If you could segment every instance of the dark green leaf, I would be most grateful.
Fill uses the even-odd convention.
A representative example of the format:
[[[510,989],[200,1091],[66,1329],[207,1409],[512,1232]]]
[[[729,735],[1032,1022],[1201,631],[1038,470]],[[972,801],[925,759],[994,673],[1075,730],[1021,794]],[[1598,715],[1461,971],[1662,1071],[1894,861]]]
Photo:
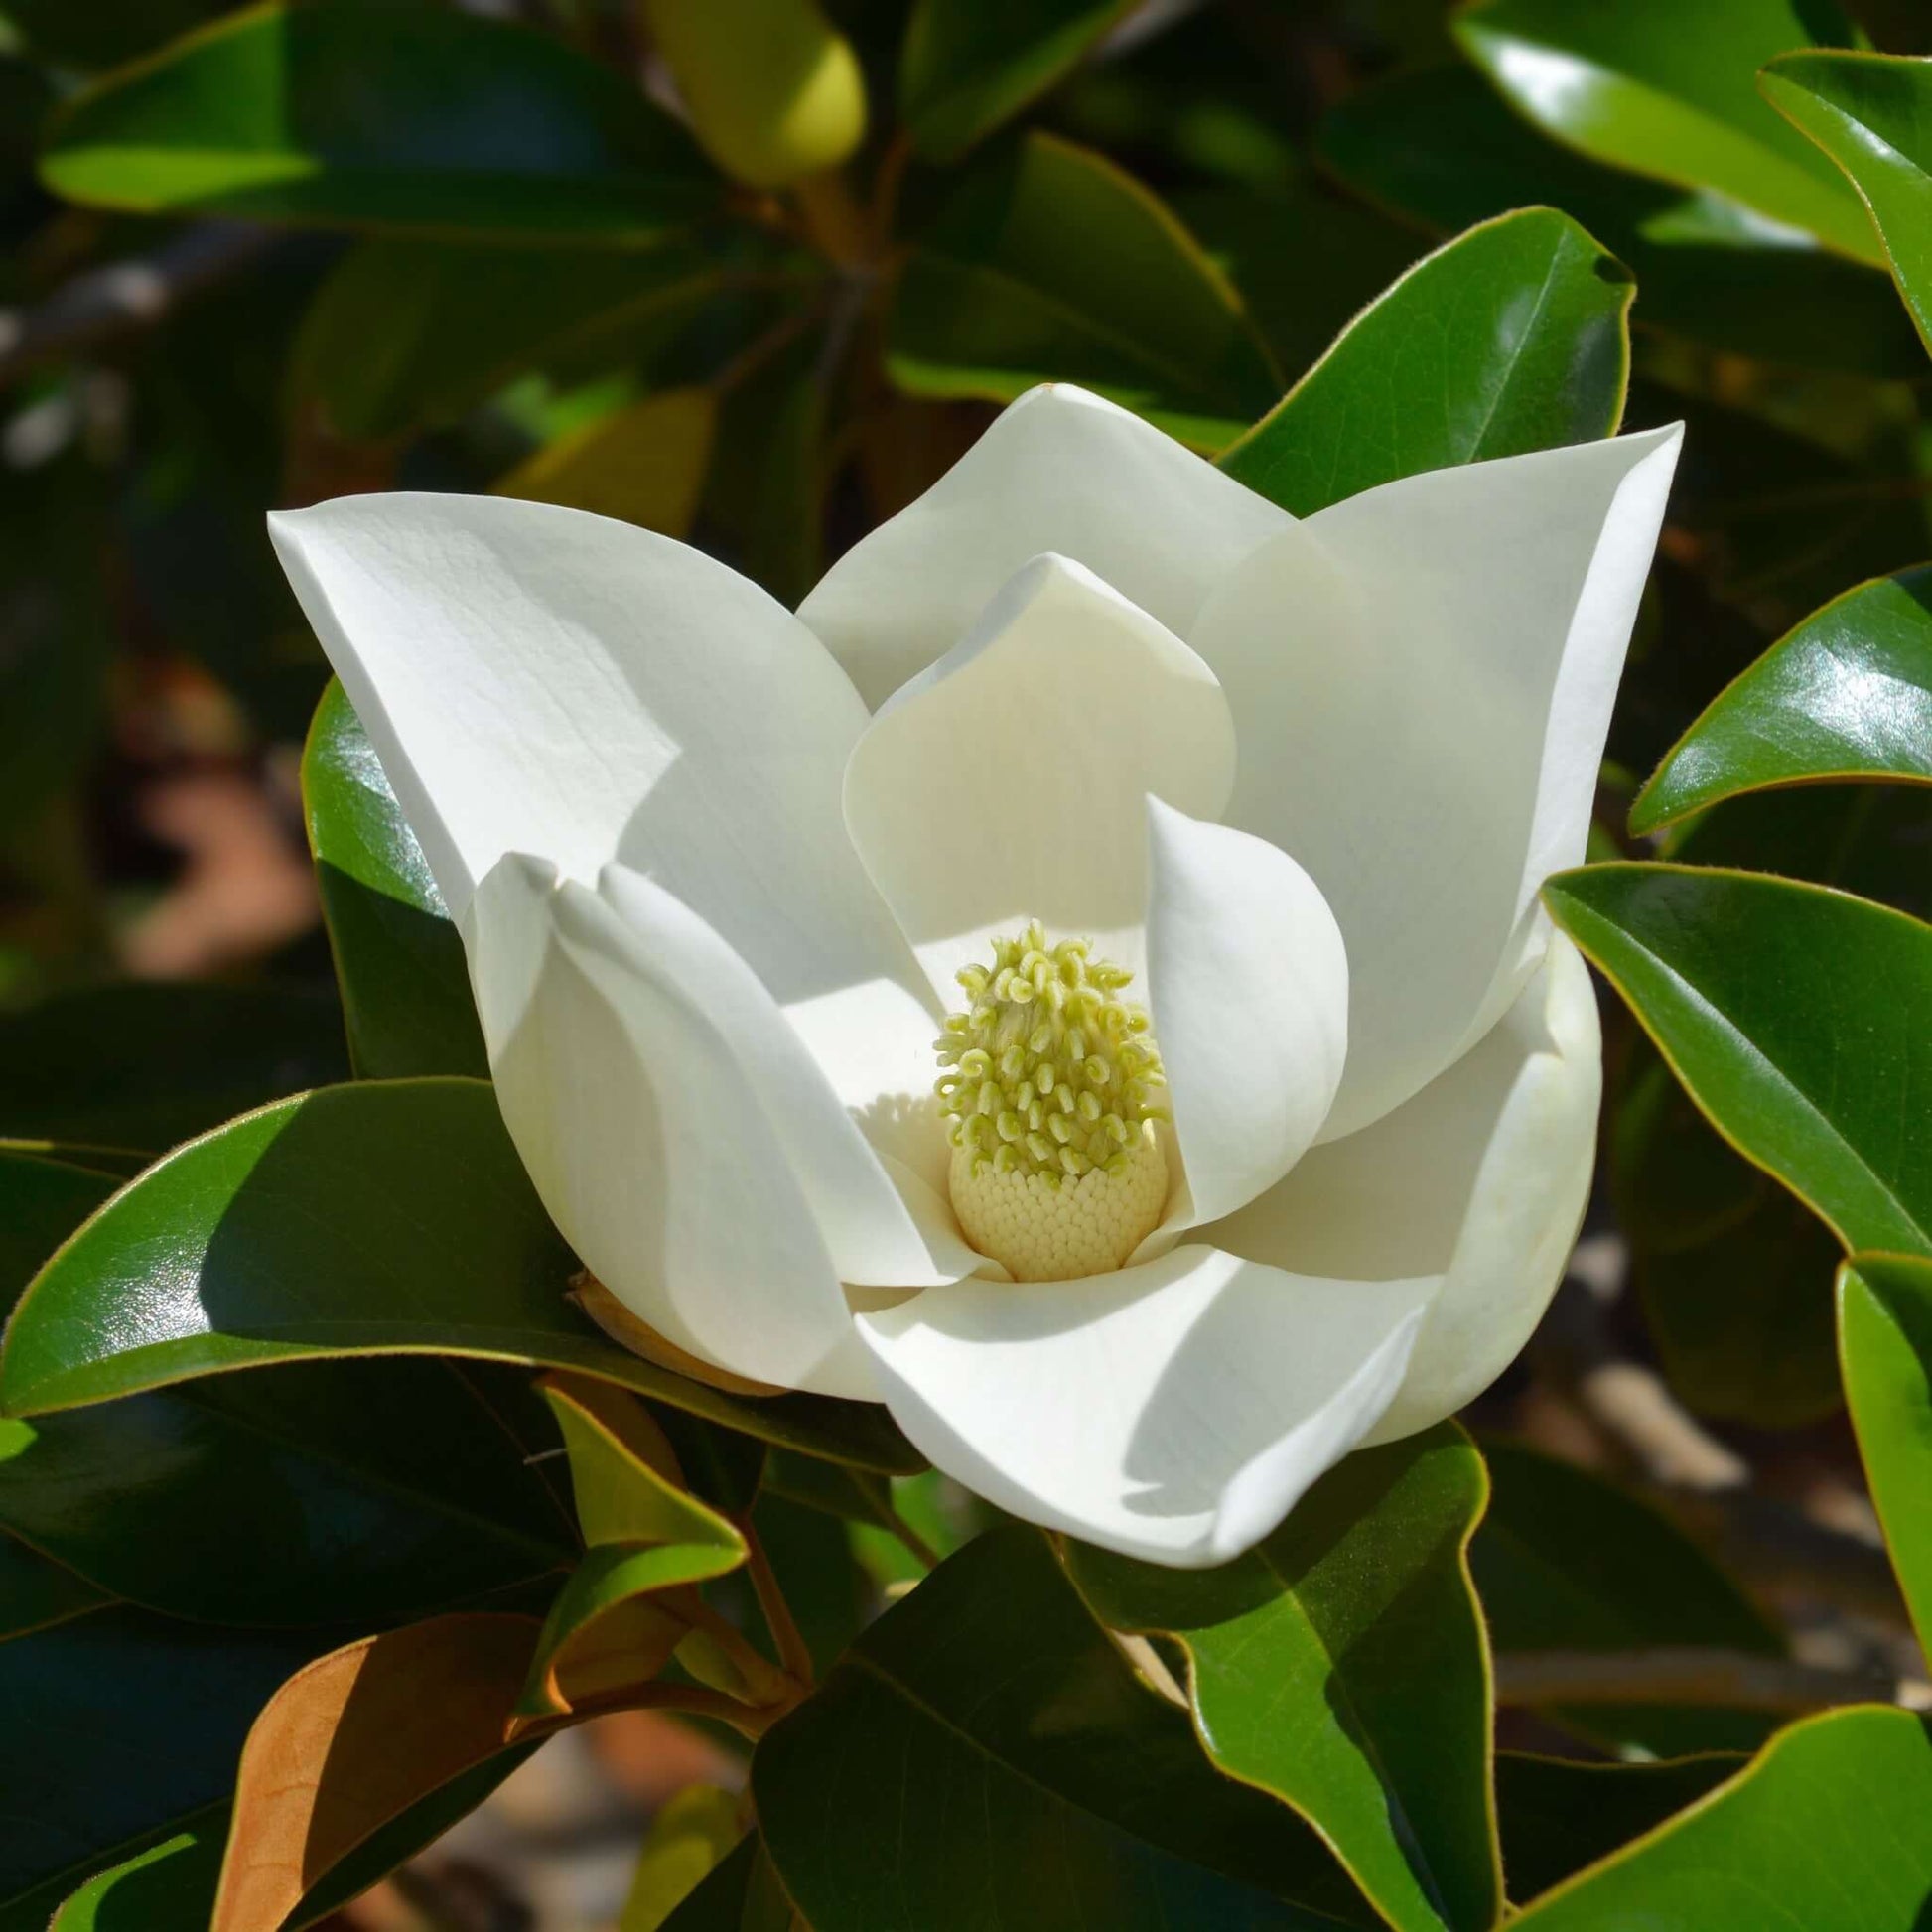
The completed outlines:
[[[375,1079],[441,1073],[486,1076],[488,1070],[460,936],[450,920],[421,850],[345,691],[332,679],[315,715],[301,764],[304,805],[342,995],[352,1059],[358,1074]]]
[[[116,1178],[68,1162],[10,1150],[0,1150],[0,1308],[10,1309],[15,1298],[54,1251],[118,1185]]]
[[[1691,1811],[1549,1894],[1512,1924],[1526,1932],[1598,1932],[1641,1925],[1645,1932],[1762,1932],[1771,1924],[1813,1932],[1842,1927],[1863,1932],[1922,1932],[1932,1891],[1932,1836],[1923,1827],[1932,1810],[1932,1739],[1922,1719],[1903,1710],[1857,1708],[1833,1712],[1787,1727],[1743,1771]]]
[[[1928,348],[1932,350],[1932,72],[1925,61],[1872,54],[1817,52],[1791,55],[1770,64],[1758,82],[1768,100],[1843,169],[1869,210],[1900,291]]]
[[[1839,1283],[1840,1339],[1847,1397],[1874,1503],[1884,1527],[1888,1552],[1922,1642],[1932,1633],[1932,1515],[1928,1515],[1928,1497],[1932,1495],[1932,1265],[1918,1259],[1864,1255],[1844,1266]]]
[[[1610,1142],[1612,1183],[1648,1327],[1673,1387],[1697,1412],[1764,1427],[1790,1427],[1831,1414],[1842,1404],[1829,1286],[1841,1252],[1828,1231],[1763,1173],[1739,1158],[1706,1122],[1667,1068],[1646,1051],[1618,1106]]]
[[[1654,1762],[1588,1763],[1500,1751],[1495,1760],[1496,1790],[1509,1896],[1523,1904],[1687,1807],[1742,1767],[1746,1757],[1737,1753],[1714,1753]]]
[[[917,0],[906,28],[898,79],[900,114],[914,147],[929,161],[950,162],[1052,86],[1131,7],[1131,0]]]
[[[449,9],[387,5],[381,0],[324,0],[324,4],[252,7],[103,79],[69,102],[50,129],[41,164],[48,186],[75,202],[152,213],[198,213],[386,229],[638,244],[692,218],[716,198],[706,168],[679,128],[617,75],[547,35]]]
[[[1828,0],[1707,0],[1688,10],[1668,0],[1477,0],[1456,17],[1455,31],[1464,48],[1520,112],[1562,141],[1616,166],[1692,188],[1712,188],[1776,220],[1807,231],[1857,259],[1879,259],[1863,210],[1818,154],[1770,111],[1754,89],[1755,70],[1779,54],[1820,42],[1851,46],[1853,31]]]
[[[1042,380],[1075,380],[1126,405],[1199,448],[1219,449],[1274,400],[1280,384],[1240,300],[1168,208],[1149,190],[1096,154],[1046,134],[1035,134],[972,171],[907,261],[890,322],[887,366],[899,387],[917,395],[1010,400]]]
[[[1932,1252],[1932,1117],[1916,1098],[1932,1088],[1932,1038],[1923,1018],[1932,1008],[1932,929],[1902,914],[1824,889],[1751,874],[1660,865],[1619,864],[1560,874],[1545,889],[1554,916],[1628,1001],[1694,1099],[1731,1144],[1806,1200],[1846,1245]]]
[[[1709,189],[1687,191],[1603,166],[1544,138],[1502,102],[1478,74],[1461,64],[1395,74],[1348,95],[1320,124],[1316,144],[1324,164],[1372,202],[1447,234],[1526,205],[1545,203],[1570,212],[1635,272],[1639,295],[1632,321],[1716,348],[1780,364],[1881,377],[1915,378],[1924,370],[1924,351],[1884,277],[1784,229],[1769,229],[1750,209]]]
[[[198,1628],[114,1606],[77,1616],[0,1646],[0,1707],[6,1711],[8,1747],[0,1780],[0,1932],[42,1932],[50,1916],[84,1878],[149,1847],[203,1826],[231,1789],[237,1755],[256,1712],[287,1675],[314,1655],[316,1646],[296,1638]]]
[[[786,1890],[817,1932],[878,1932],[889,1925],[942,1932],[999,1925],[1003,1932],[1062,1932],[1072,1924],[1106,1926],[1109,1932],[1246,1932],[1356,1921],[1317,1843],[1268,1798],[1218,1777],[1198,1751],[1182,1715],[1147,1691],[1084,1611],[1037,1535],[1013,1527],[972,1542],[869,1629],[808,1701],[764,1735],[753,1760],[753,1788],[766,1847]],[[1321,1885],[1339,1906],[1331,1916],[1296,1900]]]
[[[166,1149],[252,1106],[347,1075],[337,1001],[294,989],[189,984],[126,984],[59,995],[30,1008],[0,1014],[0,1134],[11,1139],[57,1141],[151,1153]]]
[[[1826,781],[1892,780],[1932,784],[1932,566],[1924,566],[1858,586],[1805,620],[1725,689],[1674,747],[1635,800],[1630,817],[1632,832],[1643,835],[1713,803],[1748,790]]]
[[[645,251],[587,251],[535,246],[497,247],[379,238],[363,241],[342,258],[308,312],[293,351],[289,382],[295,399],[315,403],[332,433],[351,441],[379,441],[458,421],[516,375],[553,358],[568,360],[594,351],[620,364],[685,322],[734,278],[719,249],[673,238]]]
[[[0,1643],[102,1605],[108,1598],[79,1577],[12,1538],[0,1534]]]
[[[1170,1637],[1186,1651],[1195,1718],[1209,1757],[1232,1776],[1282,1798],[1318,1830],[1392,1926],[1486,1928],[1498,1913],[1501,1883],[1489,1796],[1490,1691],[1484,1629],[1463,1557],[1486,1495],[1481,1459],[1459,1429],[1446,1427],[1347,1458],[1314,1486],[1273,1535],[1238,1561],[1205,1572],[1164,1569],[1076,1545],[1069,1550],[1069,1571],[1096,1614],[1114,1628]]]
[[[804,1396],[734,1398],[650,1364],[604,1338],[565,1299],[574,1264],[531,1189],[484,1083],[426,1078],[334,1087],[245,1116],[149,1171],[44,1272],[23,1302],[0,1352],[0,1407],[17,1416],[64,1409],[250,1365],[366,1354],[449,1354],[580,1370],[760,1438],[869,1468],[908,1472],[921,1464],[879,1408]]]
[[[1470,1562],[1497,1652],[1564,1650],[1594,1652],[1666,1646],[1708,1646],[1776,1656],[1784,1647],[1773,1628],[1743,1593],[1691,1540],[1659,1514],[1602,1478],[1515,1444],[1491,1440],[1483,1445],[1492,1483],[1491,1504],[1471,1546]],[[1661,1754],[1714,1747],[1753,1747],[1769,1727],[1758,1716],[1708,1710],[1674,1711],[1593,1706],[1559,1714],[1569,1726],[1616,1747],[1633,1744]]]
[[[216,1622],[288,1626],[388,1622],[469,1601],[563,1569],[574,1555],[574,1538],[547,1487],[458,1364],[392,1359],[293,1365],[269,1375],[218,1378],[26,1422],[0,1422],[0,1525],[104,1590],[166,1614]]]
[[[1545,207],[1503,216],[1469,231],[1419,263],[1348,327],[1328,351],[1268,415],[1220,458],[1230,476],[1302,516],[1374,485],[1418,472],[1598,438],[1613,433],[1621,414],[1628,373],[1627,315],[1634,288],[1626,271],[1568,216]]]

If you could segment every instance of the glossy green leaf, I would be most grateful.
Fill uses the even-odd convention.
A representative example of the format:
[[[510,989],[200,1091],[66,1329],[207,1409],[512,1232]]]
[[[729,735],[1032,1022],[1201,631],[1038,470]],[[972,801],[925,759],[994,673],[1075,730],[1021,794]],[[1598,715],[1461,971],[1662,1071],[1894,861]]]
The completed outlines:
[[[1755,789],[1829,781],[1899,781],[1932,784],[1932,566],[1923,566],[1856,587],[1805,620],[1720,693],[1664,759],[1631,807],[1631,830],[1641,836],[1728,796]]]
[[[104,1607],[0,1645],[0,1706],[7,1716],[7,1751],[0,1765],[0,1932],[42,1932],[52,1914],[86,1878],[168,1839],[203,1828],[231,1789],[238,1751],[257,1711],[287,1675],[314,1655],[318,1645],[290,1636],[202,1629],[125,1607]]]
[[[1932,1253],[1932,1117],[1916,1098],[1932,1088],[1932,1036],[1923,1020],[1932,1007],[1932,929],[1906,915],[1824,889],[1759,875],[1663,865],[1618,864],[1559,874],[1544,890],[1551,912],[1629,1003],[1692,1096],[1728,1142],[1804,1199],[1847,1245]]]
[[[1099,155],[1055,137],[1037,133],[975,166],[915,247],[901,278],[889,328],[888,368],[896,383],[912,394],[1008,401],[1044,379],[1073,380],[1113,398],[1200,448],[1219,449],[1275,400],[1280,383],[1240,300],[1169,209],[1146,188]]]
[[[706,168],[680,129],[620,76],[547,35],[442,8],[395,7],[370,0],[288,6],[273,0],[229,16],[144,62],[109,74],[69,102],[48,131],[41,167],[50,188],[75,202],[148,213],[197,213],[397,230],[476,233],[636,245],[692,218],[715,199]]]
[[[1709,1647],[1780,1655],[1783,1642],[1759,1610],[1690,1538],[1659,1514],[1604,1478],[1516,1444],[1490,1439],[1483,1446],[1492,1485],[1490,1507],[1471,1545],[1470,1563],[1496,1651],[1607,1651],[1678,1646]],[[1770,1727],[1756,1713],[1592,1706],[1558,1714],[1568,1726],[1614,1747],[1634,1745],[1661,1755],[1710,1748],[1751,1748]]]
[[[421,849],[341,683],[332,680],[315,714],[301,765],[304,806],[355,1071],[367,1078],[395,1078],[442,1073],[486,1077],[488,1070],[460,936],[449,918]]]
[[[1642,1046],[1626,1076],[1609,1138],[1612,1189],[1650,1334],[1674,1391],[1699,1413],[1761,1427],[1792,1427],[1830,1415],[1842,1405],[1830,1286],[1842,1251],[1827,1229],[1772,1179],[1736,1155],[1712,1129],[1667,1068]]]
[[[252,1365],[366,1354],[445,1354],[575,1369],[790,1448],[893,1472],[921,1466],[880,1408],[809,1396],[738,1399],[657,1367],[609,1342],[565,1299],[574,1264],[527,1182],[486,1084],[455,1078],[333,1087],[244,1116],[151,1169],[69,1243],[24,1297],[0,1353],[0,1406],[13,1415],[37,1415]]]
[[[1131,7],[1131,0],[917,0],[906,27],[898,75],[899,114],[916,150],[928,161],[951,162],[1053,85]]]
[[[1550,1893],[1512,1924],[1528,1932],[1597,1932],[1640,1925],[1647,1932],[1761,1932],[1769,1926],[1865,1932],[1921,1932],[1932,1887],[1932,1837],[1923,1823],[1932,1812],[1932,1737],[1923,1719],[1901,1710],[1864,1707],[1832,1712],[1785,1728],[1743,1771],[1690,1810]]]
[[[1476,0],[1455,17],[1456,34],[1464,49],[1518,110],[1562,142],[1615,166],[1689,187],[1715,189],[1775,221],[1809,232],[1855,259],[1879,259],[1864,211],[1822,158],[1771,112],[1754,87],[1757,69],[1780,54],[1820,42],[1851,46],[1853,31],[1828,0],[1707,0],[1688,10],[1668,0]]]
[[[783,1885],[816,1932],[873,1932],[898,1925],[943,1932],[999,1925],[1003,1932],[1058,1932],[1081,1923],[1120,1932],[1244,1932],[1362,1923],[1316,1842],[1274,1802],[1212,1771],[1179,1713],[1145,1688],[1086,1613],[1037,1535],[1015,1527],[987,1533],[961,1551],[868,1629],[810,1699],[763,1736],[753,1761],[753,1790],[765,1844]]]
[[[53,1252],[119,1184],[116,1178],[68,1162],[10,1150],[0,1150],[0,1308],[10,1309],[16,1296]]]
[[[29,1007],[0,1013],[0,1136],[155,1153],[265,1101],[347,1076],[340,1008],[334,998],[278,987],[134,983],[65,993]]]
[[[1598,1763],[1498,1751],[1495,1763],[1496,1792],[1509,1896],[1523,1904],[1691,1805],[1746,1763],[1741,1753],[1713,1753],[1654,1762]]]
[[[1457,1428],[1446,1427],[1347,1458],[1314,1486],[1274,1534],[1246,1556],[1212,1571],[1168,1570],[1075,1545],[1068,1569],[1092,1608],[1111,1628],[1170,1637],[1185,1651],[1194,1714],[1208,1756],[1230,1775],[1283,1799],[1317,1829],[1392,1926],[1486,1928],[1500,1908],[1501,1882],[1489,1791],[1490,1684],[1483,1624],[1463,1559],[1487,1491],[1479,1455]]]
[[[1745,207],[1709,189],[1685,190],[1606,167],[1545,138],[1506,105],[1476,71],[1460,64],[1396,73],[1354,91],[1329,112],[1317,130],[1317,151],[1327,168],[1371,202],[1446,234],[1539,202],[1562,207],[1634,271],[1639,293],[1632,320],[1638,326],[1766,362],[1878,377],[1916,378],[1924,369],[1924,350],[1884,276],[1781,228],[1771,228]]]
[[[291,1626],[386,1622],[472,1600],[563,1570],[575,1553],[570,1524],[465,1365],[390,1359],[292,1366],[264,1376],[225,1377],[28,1421],[0,1422],[0,1525],[107,1592],[165,1613],[214,1622]]]
[[[1840,1343],[1846,1392],[1872,1497],[1884,1529],[1887,1549],[1922,1642],[1932,1633],[1932,1264],[1912,1258],[1863,1255],[1846,1264],[1838,1280]]]
[[[205,1932],[225,1847],[227,1808],[220,1805],[197,1823],[89,1879],[62,1905],[46,1932]]]
[[[337,265],[308,310],[292,352],[289,382],[294,400],[313,404],[334,435],[350,441],[380,441],[458,421],[518,374],[554,361],[568,366],[592,354],[616,365],[652,346],[752,267],[735,268],[719,248],[676,237],[643,251],[480,246],[380,237],[358,243]]]
[[[1895,279],[1928,349],[1932,349],[1932,70],[1924,60],[1854,52],[1794,54],[1770,63],[1758,82],[1766,98],[1843,169],[1870,212]]]
[[[1230,476],[1302,516],[1379,483],[1418,472],[1598,438],[1613,433],[1621,415],[1628,372],[1627,315],[1634,290],[1628,273],[1566,214],[1534,207],[1479,225],[1419,263],[1356,319],[1282,401],[1219,459]]]

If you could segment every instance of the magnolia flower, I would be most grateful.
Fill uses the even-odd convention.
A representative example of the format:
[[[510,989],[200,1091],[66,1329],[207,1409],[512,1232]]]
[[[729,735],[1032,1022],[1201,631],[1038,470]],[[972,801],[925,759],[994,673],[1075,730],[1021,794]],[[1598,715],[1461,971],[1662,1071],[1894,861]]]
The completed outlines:
[[[1585,967],[1538,907],[1541,880],[1582,857],[1606,723],[1677,452],[1676,429],[1415,476],[1297,521],[1124,410],[1062,385],[1026,395],[922,497],[846,553],[793,615],[718,561],[668,538],[557,506],[444,494],[356,496],[273,519],[280,556],[375,747],[464,941],[502,1115],[546,1207],[594,1276],[695,1372],[883,1403],[933,1463],[1010,1512],[1128,1554],[1193,1567],[1248,1549],[1348,1449],[1425,1428],[1475,1396],[1518,1352],[1559,1280],[1588,1189],[1601,1073],[1596,1012]]]

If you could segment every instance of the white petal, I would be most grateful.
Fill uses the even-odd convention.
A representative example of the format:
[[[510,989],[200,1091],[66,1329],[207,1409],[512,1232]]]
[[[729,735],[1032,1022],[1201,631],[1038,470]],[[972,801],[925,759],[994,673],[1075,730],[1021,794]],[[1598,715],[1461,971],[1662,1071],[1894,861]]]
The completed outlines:
[[[1185,1247],[1147,1265],[1066,1283],[1006,1285],[971,1281],[928,1291],[893,1311],[859,1316],[859,1328],[876,1355],[883,1397],[909,1438],[938,1467],[1009,1512],[1128,1555],[1190,1568],[1225,1562],[1271,1532],[1309,1486],[1373,1428],[1399,1381],[1434,1283],[1341,1282],[1295,1277],[1203,1247]]]
[[[1170,628],[1184,636],[1209,587],[1249,550],[1292,519],[1133,414],[1073,386],[1061,384],[1033,389],[1010,406],[933,488],[845,553],[799,607],[799,615],[836,654],[872,707],[959,641],[992,596],[1031,556],[1053,550],[1084,564]]]
[[[1556,934],[1543,967],[1502,1019],[1471,1051],[1410,1101],[1370,1127],[1311,1152],[1283,1181],[1246,1210],[1203,1231],[1222,1247],[1277,1267],[1366,1280],[1443,1274],[1446,1284],[1429,1311],[1400,1392],[1372,1440],[1406,1435],[1452,1413],[1483,1390],[1517,1354],[1542,1315],[1561,1277],[1588,1196],[1602,1071],[1597,1007],[1587,969],[1572,942]]]
[[[664,906],[648,941],[585,885],[559,880],[548,862],[509,855],[482,883],[465,917],[478,999],[503,1118],[548,1211],[590,1270],[630,1310],[681,1349],[743,1376],[786,1386],[863,1396],[871,1389],[831,1250],[793,1154],[746,1063],[764,1052],[798,1101],[796,1065],[783,1066],[782,1020],[755,1021],[745,1038],[748,968],[716,1003],[739,1032],[729,1037],[701,996],[724,947]],[[844,1147],[810,1175],[832,1197],[827,1219],[837,1228],[861,1187]]]
[[[1281,1178],[1314,1141],[1342,1078],[1347,1039],[1348,970],[1341,934],[1316,886],[1295,861],[1265,841],[1226,826],[1202,823],[1149,800],[1148,995],[1154,1034],[1168,1074],[1170,1107],[1189,1197],[1180,1219],[1170,1213],[1165,1228],[1196,1225],[1231,1213]]]
[[[969,636],[902,690],[878,714],[852,754],[845,780],[845,812],[853,844],[941,996],[957,997],[951,978],[996,933],[1012,933],[1036,916],[1054,937],[1087,936],[1106,957],[1138,971],[1147,894],[1145,796],[1151,793],[1197,817],[1217,818],[1233,781],[1233,727],[1215,679],[1178,638],[1078,565],[1055,555],[1029,562],[993,602]]]
[[[346,498],[270,519],[276,546],[306,611],[362,720],[454,915],[505,852],[532,853],[586,883],[613,859],[649,873],[712,925],[746,959],[832,1067],[851,1103],[920,1088],[931,1028],[923,987],[845,838],[839,795],[844,762],[868,718],[849,681],[807,629],[757,587],[701,553],[656,534],[576,510],[506,499],[400,493]]]
[[[1241,736],[1241,770],[1227,819],[1293,852],[1318,883],[1347,939],[1351,985],[1350,1059],[1324,1139],[1351,1133],[1409,1097],[1483,1035],[1535,969],[1549,934],[1535,895],[1550,872],[1581,862],[1611,704],[1680,443],[1676,428],[1408,478],[1340,503],[1276,538],[1235,570],[1187,635],[1222,680]]]

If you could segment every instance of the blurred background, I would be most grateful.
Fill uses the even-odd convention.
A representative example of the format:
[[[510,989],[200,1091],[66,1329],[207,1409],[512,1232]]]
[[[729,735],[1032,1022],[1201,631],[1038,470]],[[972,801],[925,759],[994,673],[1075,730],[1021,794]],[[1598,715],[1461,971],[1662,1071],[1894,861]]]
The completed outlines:
[[[236,10],[205,0],[0,0],[0,1137],[141,1153],[349,1067],[301,792],[305,741],[328,673],[265,542],[263,512],[367,488],[497,491],[579,505],[692,539],[794,603],[836,552],[928,486],[1010,396],[1056,376],[1114,393],[1211,455],[1310,366],[1350,317],[1442,238],[1507,208],[1544,202],[1571,212],[1637,275],[1629,427],[1688,418],[1685,465],[1601,781],[1600,851],[1628,850],[1623,807],[1657,758],[1719,689],[1796,620],[1852,585],[1932,549],[1924,352],[1882,269],[1778,208],[1789,132],[1749,89],[1758,65],[1809,40],[1932,50],[1923,0],[1866,0],[1851,17],[1777,0],[1565,7],[1499,0],[1454,19],[1439,0],[1159,0],[1145,7],[1001,0],[981,24],[1032,49],[1011,85],[948,93],[947,9],[903,0],[719,1],[694,41],[673,0],[337,0]],[[1601,1193],[1577,1268],[1535,1345],[1474,1419],[1638,1484],[1740,1573],[1815,1663],[1896,1676],[1917,1674],[1843,1419],[1832,1344],[1830,1236],[1706,1129],[1616,1008]],[[412,1870],[340,1917],[362,1928],[613,1926],[642,1830],[684,1786],[743,1782],[735,1754],[676,1719],[633,1713],[559,1738]],[[1863,788],[1746,798],[1695,819],[1672,849],[1836,883],[1922,913],[1932,908],[1932,820],[1922,791]],[[1549,50],[1744,128],[1771,186],[1689,180],[1654,129],[1580,135],[1512,53]],[[719,95],[719,61],[742,80],[821,61],[836,35],[862,82],[802,132]]]

